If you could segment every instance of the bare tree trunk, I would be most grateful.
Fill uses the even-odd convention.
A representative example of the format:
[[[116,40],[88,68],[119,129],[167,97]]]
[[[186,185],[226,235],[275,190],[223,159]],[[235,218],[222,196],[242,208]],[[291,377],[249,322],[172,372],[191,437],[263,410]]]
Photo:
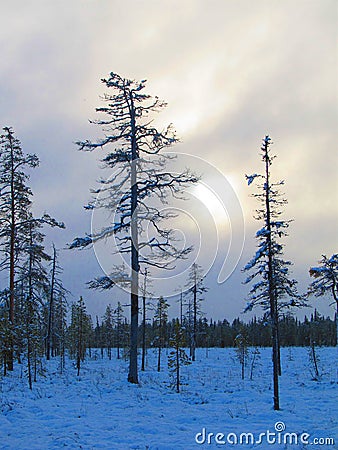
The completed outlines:
[[[81,375],[80,374],[80,371],[82,355],[83,337],[83,323],[82,306],[80,307],[79,316],[79,334],[78,338],[77,355],[77,376]]]
[[[34,351],[34,382],[37,382],[37,353],[38,352]]]
[[[7,366],[9,371],[13,371],[14,347],[14,337],[13,335],[14,331],[15,309],[15,296],[14,292],[15,286],[15,239],[16,231],[15,208],[15,192],[14,177],[15,173],[14,162],[14,151],[11,133],[9,131],[8,136],[11,152],[11,184],[10,188],[11,206],[10,240],[10,250],[9,273],[9,286],[10,294],[9,315],[9,319],[11,326],[9,348],[7,359]]]
[[[136,134],[135,113],[132,96],[130,94],[131,129],[132,139],[132,153],[131,176],[131,270],[131,314],[130,337],[130,359],[128,379],[129,382],[137,384],[138,382],[137,342],[138,340],[138,314],[139,310],[138,301],[138,285],[139,263],[138,232],[137,206],[138,200],[137,171],[137,151]]]
[[[146,345],[146,295],[147,273],[147,269],[146,267],[145,271],[142,302],[143,309],[143,313],[142,320],[143,318],[142,329],[142,363],[141,370],[145,372],[145,365]]]
[[[194,275],[195,277],[194,281],[193,296],[193,328],[192,349],[192,359],[194,362],[196,358],[195,353],[196,355],[196,344],[197,324],[197,277],[196,270]]]
[[[180,391],[180,369],[179,352],[179,345],[177,345],[176,348],[176,390],[178,394]]]
[[[281,362],[281,356],[280,341],[279,324],[279,317],[277,313],[277,334],[278,352],[278,375],[280,376],[282,375]]]
[[[160,308],[159,315],[159,327],[158,346],[158,360],[157,371],[160,372],[161,368],[161,356],[162,338],[162,311]]]
[[[144,371],[145,371],[145,364],[146,344],[146,300],[145,295],[143,295],[142,304],[143,302],[143,315],[142,334],[142,363],[141,370]]]
[[[161,368],[161,343],[159,343],[158,352],[158,358],[157,371],[160,372]]]
[[[120,339],[120,325],[121,327],[120,320],[121,320],[120,316],[120,312],[118,310],[117,315],[117,359],[120,359],[120,348],[121,344]]]
[[[56,261],[56,250],[54,244],[53,247],[53,261],[52,272],[51,289],[49,305],[48,327],[47,334],[47,338],[46,359],[50,360],[51,353],[52,337],[52,322],[53,312],[54,290],[55,281]]]
[[[28,377],[29,387],[31,391],[32,389],[32,382],[31,363],[31,350],[30,339],[28,335],[27,340],[27,367]]]
[[[267,237],[268,251],[268,282],[269,288],[270,312],[272,331],[272,349],[273,371],[273,387],[274,409],[279,410],[280,409],[279,400],[279,356],[278,323],[278,316],[276,292],[275,290],[274,273],[271,236],[271,223],[270,200],[269,162],[268,149],[267,143],[265,143],[265,153],[266,185],[265,189],[266,195],[265,202],[266,200],[266,225],[268,233]]]

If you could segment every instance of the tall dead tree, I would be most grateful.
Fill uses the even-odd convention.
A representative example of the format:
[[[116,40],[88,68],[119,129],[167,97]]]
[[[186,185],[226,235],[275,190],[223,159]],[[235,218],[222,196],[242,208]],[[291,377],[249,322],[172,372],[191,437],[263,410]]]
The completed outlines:
[[[96,142],[88,140],[77,143],[81,150],[90,151],[98,149],[103,152],[102,161],[105,168],[114,169],[113,175],[105,180],[100,180],[100,187],[93,192],[95,199],[84,208],[91,210],[104,208],[111,212],[111,222],[83,237],[78,237],[70,244],[70,248],[83,248],[103,239],[116,238],[114,245],[116,253],[130,255],[130,274],[126,273],[125,268],[120,266],[113,266],[109,274],[97,278],[88,284],[91,288],[102,289],[109,289],[117,283],[129,283],[131,300],[130,355],[128,379],[130,383],[138,383],[137,344],[138,338],[139,290],[139,277],[141,264],[165,269],[172,266],[171,262],[186,256],[191,249],[178,250],[174,244],[175,232],[160,225],[162,221],[172,218],[173,214],[155,204],[154,200],[165,203],[170,195],[178,196],[185,185],[196,182],[197,178],[188,169],[179,174],[172,173],[166,170],[166,163],[170,158],[160,152],[176,143],[177,139],[171,125],[159,132],[154,126],[150,115],[161,110],[167,105],[157,97],[154,98],[143,92],[146,84],[145,80],[138,82],[124,78],[112,72],[108,78],[101,80],[112,93],[102,97],[106,105],[95,110],[103,117],[93,122],[102,127],[105,136]],[[152,236],[147,236],[144,230],[148,229],[151,224]]]

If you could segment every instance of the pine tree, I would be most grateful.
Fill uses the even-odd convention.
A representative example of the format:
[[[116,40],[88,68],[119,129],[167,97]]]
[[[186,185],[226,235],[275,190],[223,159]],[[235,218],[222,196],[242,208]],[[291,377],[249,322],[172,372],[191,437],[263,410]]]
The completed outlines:
[[[113,267],[110,275],[97,278],[89,284],[92,288],[109,289],[117,283],[129,283],[131,295],[130,354],[128,381],[132,383],[138,383],[137,344],[138,340],[139,288],[140,266],[143,264],[165,269],[173,266],[171,262],[186,256],[192,248],[178,249],[174,244],[174,231],[160,225],[163,221],[172,217],[172,212],[156,207],[150,202],[152,198],[165,203],[169,195],[178,195],[185,185],[196,182],[197,178],[187,170],[179,174],[173,174],[166,170],[166,164],[170,157],[159,153],[173,145],[177,140],[171,125],[161,132],[153,126],[150,114],[161,110],[167,104],[142,92],[146,84],[145,80],[138,82],[124,78],[112,72],[108,78],[102,80],[106,87],[113,91],[113,95],[107,94],[103,97],[107,105],[96,109],[105,117],[94,122],[102,127],[106,136],[97,142],[86,141],[78,142],[79,148],[87,151],[108,149],[107,153],[102,159],[105,168],[116,169],[114,176],[106,180],[101,180],[99,189],[94,191],[99,197],[85,208],[90,209],[105,208],[114,213],[113,222],[98,231],[83,238],[76,238],[69,248],[83,248],[105,238],[118,235],[116,252],[123,254],[129,253],[131,261],[131,275],[126,274],[124,267]],[[150,238],[144,231],[151,228],[154,233]]]
[[[71,358],[75,358],[76,362],[77,374],[79,377],[80,373],[81,364],[84,360],[86,355],[86,350],[88,347],[89,337],[92,330],[92,325],[90,316],[86,313],[86,307],[84,302],[82,296],[81,296],[76,304],[72,304],[71,319],[71,323],[68,329],[68,345]]]
[[[111,305],[109,304],[106,308],[105,313],[103,318],[102,329],[104,344],[107,350],[107,354],[110,361],[112,357],[113,337],[113,310]]]
[[[191,364],[191,362],[184,349],[186,343],[183,330],[178,319],[174,322],[174,329],[173,334],[169,341],[169,345],[174,349],[170,351],[168,358],[168,364],[169,372],[173,380],[172,385],[176,387],[176,392],[179,393],[180,392],[181,378],[181,367]]]
[[[245,377],[245,369],[247,362],[247,360],[249,355],[248,348],[248,344],[246,339],[243,334],[238,334],[235,339],[236,352],[236,356],[241,366],[241,377],[243,381]]]
[[[60,357],[60,373],[64,373],[63,372],[65,365],[66,344],[67,326],[67,315],[68,307],[65,293],[68,292],[64,290],[56,291],[56,296],[53,301],[54,306],[52,316],[53,316],[52,325],[52,348],[54,351],[56,356]]]
[[[190,336],[190,355],[193,361],[195,361],[196,346],[197,340],[197,324],[198,318],[202,313],[201,308],[201,304],[204,299],[204,293],[207,292],[207,288],[204,285],[204,278],[203,274],[202,267],[195,263],[193,263],[189,273],[187,285],[188,289],[186,295],[188,298],[188,308],[187,312],[189,332]]]
[[[338,345],[338,254],[334,254],[329,258],[322,254],[322,258],[319,262],[320,265],[316,267],[311,267],[309,272],[311,277],[315,277],[315,281],[310,284],[309,293],[319,297],[323,296],[327,293],[331,294],[334,300],[336,308],[336,312],[335,316],[336,320],[336,345]]]
[[[146,306],[147,288],[148,274],[148,270],[149,269],[145,268],[144,283],[143,281],[142,292],[142,357],[141,370],[145,372],[145,367],[146,347]]]
[[[16,322],[16,339],[21,341],[22,345],[17,345],[16,349],[19,359],[21,351],[27,362],[27,373],[30,389],[32,389],[32,379],[36,382],[37,374],[37,368],[41,363],[44,346],[42,328],[43,330],[43,313],[44,299],[48,296],[49,288],[49,282],[45,265],[50,260],[50,256],[46,253],[43,244],[45,236],[41,231],[42,225],[39,221],[35,221],[31,218],[27,223],[27,235],[25,241],[21,243],[26,259],[23,263],[18,272],[18,281],[21,287],[20,297],[18,296],[15,312]]]
[[[122,347],[123,343],[123,338],[124,332],[123,327],[123,323],[125,319],[123,312],[124,312],[122,306],[120,302],[118,302],[117,307],[114,311],[113,319],[115,327],[115,337],[116,335],[115,343],[117,350],[117,359],[120,359],[121,355],[120,356],[120,351]]]
[[[168,318],[168,311],[169,305],[163,297],[161,296],[158,301],[157,307],[155,312],[154,319],[157,329],[157,335],[156,339],[158,350],[158,356],[157,371],[160,372],[161,368],[161,349],[165,346],[166,338],[166,329]]]
[[[253,259],[244,267],[243,271],[252,271],[251,275],[246,279],[245,283],[249,283],[256,278],[261,278],[251,287],[246,312],[257,306],[262,307],[267,313],[270,319],[272,336],[273,381],[274,391],[274,409],[279,411],[279,384],[278,377],[280,373],[280,351],[278,322],[280,313],[285,309],[295,306],[304,306],[303,298],[297,293],[296,286],[297,282],[289,277],[289,268],[292,262],[283,260],[283,245],[279,240],[287,235],[286,230],[289,226],[290,221],[280,219],[282,208],[287,202],[278,190],[284,183],[283,181],[272,183],[270,169],[274,157],[270,152],[271,138],[267,135],[263,140],[263,144],[261,148],[261,155],[265,168],[264,175],[254,174],[246,177],[249,185],[257,178],[262,178],[264,182],[260,186],[260,193],[254,195],[262,205],[257,211],[256,219],[263,222],[262,228],[257,231],[258,249]]]
[[[25,236],[26,225],[29,218],[29,209],[31,205],[30,198],[32,194],[30,188],[25,184],[29,176],[23,171],[27,168],[33,168],[38,166],[38,159],[36,155],[25,155],[22,150],[20,141],[15,137],[12,129],[8,127],[4,127],[4,133],[0,137],[0,144],[1,148],[0,159],[0,233],[1,245],[4,257],[1,263],[1,268],[8,271],[9,284],[8,288],[9,298],[9,307],[8,316],[10,325],[13,333],[15,324],[15,289],[16,263],[21,250],[20,242],[21,238]],[[14,336],[9,336],[9,349],[6,359],[8,370],[13,370],[13,346]]]
[[[26,169],[38,167],[39,161],[35,154],[27,155],[23,153],[20,141],[15,137],[12,128],[4,127],[4,133],[0,137],[0,248],[2,255],[2,260],[0,264],[0,270],[5,270],[8,274],[8,287],[3,293],[7,298],[6,302],[8,318],[7,343],[7,354],[5,358],[8,370],[13,370],[14,346],[17,338],[15,335],[20,324],[16,321],[16,304],[19,300],[20,290],[18,286],[20,282],[17,278],[31,279],[31,286],[40,284],[44,276],[43,269],[40,274],[38,269],[34,268],[36,264],[42,268],[41,259],[44,259],[43,242],[44,236],[39,229],[44,224],[64,228],[64,224],[56,221],[46,214],[39,218],[34,218],[31,212],[32,199],[32,190],[26,185],[29,178]],[[35,270],[34,274],[27,272],[27,267]]]
[[[260,359],[260,355],[261,355],[260,351],[258,347],[256,347],[251,353],[252,358],[251,359],[250,377],[251,382],[253,379],[253,373],[258,364],[258,360]]]

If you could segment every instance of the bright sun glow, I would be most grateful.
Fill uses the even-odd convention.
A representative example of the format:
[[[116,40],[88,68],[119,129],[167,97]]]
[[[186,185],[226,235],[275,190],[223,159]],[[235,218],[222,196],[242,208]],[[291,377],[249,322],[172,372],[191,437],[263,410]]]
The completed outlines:
[[[215,222],[218,226],[228,224],[228,218],[226,209],[224,205],[218,196],[209,188],[200,182],[196,185],[191,188],[190,191],[192,195],[202,202],[209,211],[213,218]]]

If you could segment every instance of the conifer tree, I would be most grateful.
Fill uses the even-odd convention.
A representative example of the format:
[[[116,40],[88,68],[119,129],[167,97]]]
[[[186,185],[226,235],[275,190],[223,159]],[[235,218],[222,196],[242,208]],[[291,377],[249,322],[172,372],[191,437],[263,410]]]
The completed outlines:
[[[155,312],[154,319],[157,329],[157,334],[156,339],[158,350],[158,356],[157,371],[160,372],[161,368],[161,349],[165,346],[166,338],[166,329],[168,318],[168,311],[169,305],[163,297],[161,296],[158,301],[157,307]]]
[[[173,380],[172,385],[176,387],[176,392],[179,393],[180,392],[181,378],[181,367],[191,364],[190,360],[184,349],[186,342],[181,324],[177,318],[174,324],[173,334],[169,341],[169,345],[174,349],[170,351],[168,358],[168,364],[169,372]]]
[[[188,297],[188,312],[187,310],[189,332],[190,336],[190,355],[193,361],[195,361],[195,357],[197,341],[197,335],[198,331],[197,328],[198,318],[202,313],[201,308],[201,304],[204,299],[204,295],[207,289],[204,285],[204,278],[202,269],[203,268],[196,263],[193,263],[189,273],[187,285],[189,289],[186,294]]]
[[[247,362],[248,356],[249,356],[247,340],[243,334],[238,334],[235,339],[236,352],[236,356],[241,366],[241,377],[243,381],[245,377],[245,369]]]
[[[48,296],[49,288],[49,281],[47,276],[46,263],[50,260],[50,256],[45,252],[44,245],[44,241],[45,235],[41,232],[42,225],[39,221],[35,221],[31,218],[27,223],[27,235],[25,240],[20,242],[26,259],[23,263],[18,272],[18,281],[21,285],[20,296],[18,296],[15,312],[16,320],[16,339],[21,338],[22,346],[17,345],[16,349],[19,359],[21,351],[27,362],[27,373],[30,389],[32,389],[32,379],[36,382],[38,363],[40,365],[44,347],[43,336],[43,312],[44,300]]]
[[[114,309],[113,319],[115,327],[115,330],[116,342],[115,342],[117,350],[117,359],[120,359],[121,355],[120,354],[120,350],[121,350],[124,331],[123,328],[123,323],[125,319],[123,312],[123,308],[120,302],[119,301],[115,310]]]
[[[148,278],[149,276],[149,272],[147,268],[145,268],[144,272],[143,285],[141,289],[142,297],[142,347],[141,370],[145,371],[146,348],[146,340],[147,318],[147,306],[149,306],[150,302],[147,305],[147,298],[150,294],[148,290],[148,288],[150,283]]]
[[[34,269],[34,261],[41,267],[41,259],[43,254],[42,245],[44,236],[39,229],[42,224],[64,228],[64,224],[56,221],[46,214],[39,218],[34,218],[31,212],[32,192],[27,185],[28,177],[26,169],[38,167],[39,161],[35,154],[23,154],[20,141],[15,137],[12,128],[4,127],[4,132],[0,137],[0,248],[2,255],[2,259],[0,263],[0,270],[5,270],[8,274],[8,287],[3,294],[8,295],[7,306],[8,322],[7,339],[9,339],[7,347],[6,363],[9,370],[13,370],[13,362],[15,335],[19,325],[16,321],[16,303],[20,294],[17,277],[31,278],[31,285],[40,283],[39,277],[43,278],[43,270],[39,275],[38,271],[27,275],[27,264]]]
[[[286,230],[289,226],[290,220],[281,220],[282,208],[287,202],[279,191],[280,186],[284,185],[284,180],[275,183],[271,181],[271,165],[274,158],[270,153],[271,138],[267,135],[263,140],[263,144],[261,148],[261,156],[265,169],[264,174],[254,174],[246,177],[249,186],[256,178],[260,178],[264,181],[259,187],[260,193],[252,195],[259,200],[261,206],[256,212],[256,219],[263,223],[261,229],[257,231],[258,249],[251,261],[244,267],[243,271],[252,271],[251,275],[244,282],[248,283],[256,278],[260,278],[253,285],[250,291],[246,311],[252,310],[255,306],[260,306],[267,314],[270,320],[272,335],[273,380],[274,392],[274,409],[279,411],[279,384],[278,377],[280,373],[280,351],[278,322],[280,313],[284,310],[296,306],[304,306],[304,299],[298,293],[296,287],[297,281],[289,277],[289,269],[291,262],[283,259],[283,245],[280,240],[287,235]]]
[[[132,383],[138,383],[137,345],[138,341],[139,291],[139,277],[141,264],[150,265],[163,269],[172,267],[172,261],[185,257],[190,251],[190,247],[179,250],[174,243],[174,231],[161,225],[163,221],[172,217],[172,212],[156,207],[150,201],[154,198],[165,203],[170,195],[178,196],[185,185],[198,181],[196,177],[187,169],[180,174],[173,174],[166,170],[166,162],[171,158],[160,153],[178,141],[171,125],[159,132],[153,125],[150,115],[162,109],[167,105],[157,97],[153,98],[144,92],[146,81],[137,82],[120,76],[112,72],[107,79],[101,81],[113,92],[104,96],[105,106],[96,109],[104,117],[94,122],[103,128],[105,136],[96,142],[88,140],[78,142],[79,148],[86,151],[100,150],[104,152],[102,156],[104,167],[115,170],[114,175],[107,180],[101,180],[99,188],[93,192],[98,198],[85,207],[90,210],[104,208],[115,214],[112,222],[100,230],[74,240],[69,248],[84,248],[98,241],[117,235],[117,252],[130,255],[131,273],[126,275],[124,267],[113,267],[109,276],[97,277],[89,287],[100,289],[109,289],[119,282],[129,283],[131,296],[130,347],[130,355],[128,381]],[[153,229],[153,234],[150,238],[143,231]]]
[[[311,267],[309,272],[311,277],[315,277],[315,281],[310,284],[309,293],[319,297],[323,296],[327,293],[333,297],[336,308],[336,312],[335,316],[336,320],[336,345],[338,345],[338,254],[333,254],[329,259],[326,255],[322,255],[322,258],[319,262],[320,265],[316,267]]]
[[[105,313],[103,319],[102,327],[103,337],[107,351],[107,355],[110,361],[112,357],[113,337],[113,311],[112,307],[109,303],[106,308]]]
[[[60,359],[60,373],[64,373],[63,372],[65,365],[65,358],[67,327],[67,315],[68,307],[65,293],[68,292],[65,290],[56,291],[56,296],[53,301],[54,305],[53,311],[52,332],[52,348],[55,352],[55,356],[58,356]]]
[[[32,193],[30,189],[26,184],[28,176],[25,172],[25,168],[33,168],[38,166],[38,159],[35,154],[25,155],[22,150],[20,141],[15,137],[12,129],[8,127],[4,127],[4,133],[0,137],[0,144],[1,148],[0,159],[0,233],[1,247],[3,254],[3,259],[1,263],[1,268],[8,271],[8,282],[9,304],[8,318],[11,329],[8,354],[6,358],[6,362],[9,370],[13,370],[13,349],[15,318],[15,287],[16,265],[21,249],[20,244],[21,238],[25,236],[26,225],[29,218],[29,210],[31,203],[31,198]]]
[[[78,302],[72,305],[71,318],[71,323],[68,329],[68,345],[70,353],[70,356],[76,360],[77,375],[79,376],[80,372],[81,364],[84,360],[86,355],[86,351],[88,347],[89,337],[92,330],[92,326],[91,319],[88,315],[86,311],[86,307],[84,302],[82,296],[78,299]]]

